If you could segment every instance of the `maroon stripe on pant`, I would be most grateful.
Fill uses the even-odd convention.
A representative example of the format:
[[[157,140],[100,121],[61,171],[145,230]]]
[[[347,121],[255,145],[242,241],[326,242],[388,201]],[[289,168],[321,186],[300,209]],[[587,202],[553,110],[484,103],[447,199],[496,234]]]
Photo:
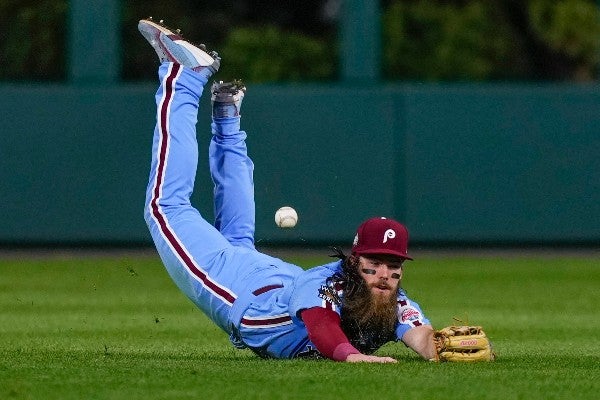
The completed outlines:
[[[172,64],[170,72],[166,79],[164,87],[165,95],[159,110],[160,126],[160,134],[158,154],[158,161],[156,181],[151,202],[151,206],[152,214],[159,226],[161,232],[188,269],[203,285],[231,304],[235,301],[235,297],[230,293],[224,290],[213,282],[207,275],[196,266],[194,262],[188,255],[176,236],[169,228],[166,218],[161,212],[158,202],[160,197],[161,188],[164,182],[164,174],[166,166],[168,144],[170,139],[168,123],[168,111],[173,100],[174,94],[174,82],[180,71],[183,67],[177,64]]]

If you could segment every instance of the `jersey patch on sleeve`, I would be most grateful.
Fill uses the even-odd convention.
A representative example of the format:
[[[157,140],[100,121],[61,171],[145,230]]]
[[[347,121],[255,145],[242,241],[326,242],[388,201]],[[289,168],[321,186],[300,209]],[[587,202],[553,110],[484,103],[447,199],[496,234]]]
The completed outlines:
[[[335,307],[335,306],[339,307],[341,304],[341,300],[337,290],[331,285],[324,284],[318,289],[318,297]]]
[[[400,306],[398,310],[398,314],[399,322],[403,324],[408,324],[412,326],[419,326],[423,324],[423,316],[419,310],[409,305],[403,305],[405,306]]]

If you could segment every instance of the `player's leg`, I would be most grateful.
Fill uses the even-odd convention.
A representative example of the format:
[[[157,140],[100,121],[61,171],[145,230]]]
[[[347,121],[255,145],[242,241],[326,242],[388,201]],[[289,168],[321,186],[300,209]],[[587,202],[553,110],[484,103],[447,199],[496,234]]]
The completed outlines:
[[[193,190],[198,158],[198,148],[196,140],[196,126],[199,100],[217,59],[205,66],[200,65],[204,60],[190,62],[176,56],[179,44],[164,35],[162,26],[152,25],[146,21],[140,21],[140,29],[161,57],[161,52],[167,57],[159,68],[160,86],[156,94],[157,120],[153,142],[151,171],[146,196],[145,218],[158,251],[170,275],[181,290],[221,328],[228,330],[228,315],[236,296],[230,285],[231,273],[223,274],[228,258],[222,255],[233,246],[191,206],[190,197]],[[204,57],[212,57],[196,47],[195,52]],[[178,64],[185,61],[186,66]]]
[[[161,84],[156,94],[157,110],[157,121],[153,141],[151,171],[146,196],[146,217],[161,238],[165,239],[167,245],[174,250],[183,245],[176,242],[188,242],[199,235],[205,244],[201,248],[208,253],[207,260],[217,252],[230,245],[209,222],[203,219],[199,213],[190,203],[190,197],[193,191],[198,159],[198,149],[195,126],[197,120],[198,104],[204,83],[200,75],[178,64],[164,63],[159,70]]]
[[[249,230],[239,236],[238,246],[234,246],[213,226],[206,221],[190,204],[198,158],[195,128],[199,98],[217,60],[207,64],[206,58],[211,56],[187,43],[184,49],[177,48],[183,40],[171,32],[165,35],[163,26],[141,21],[141,31],[155,49],[163,62],[159,71],[161,84],[157,94],[157,124],[154,134],[151,174],[147,192],[145,217],[162,260],[173,279],[184,293],[220,327],[228,332],[238,325],[245,310],[267,289],[278,288],[295,276],[296,270],[283,265],[279,266],[280,261],[259,253],[251,246],[254,218],[252,179],[252,164],[247,155],[244,140],[245,134],[239,131],[239,117],[224,115],[225,120],[215,122],[213,140],[211,147],[213,176],[218,185],[217,208],[225,210],[219,219],[225,232],[233,232],[246,225]],[[232,207],[227,204],[232,194],[242,196]],[[179,53],[192,57],[194,61],[188,63]],[[240,217],[240,225],[231,221]]]
[[[211,175],[215,186],[214,193],[215,225],[232,245],[254,248],[255,216],[253,173],[254,165],[247,153],[247,147],[245,141],[247,135],[244,131],[240,131],[240,106],[246,90],[241,81],[225,82],[214,83],[211,89],[213,110],[211,127],[213,134],[209,149],[209,158]]]

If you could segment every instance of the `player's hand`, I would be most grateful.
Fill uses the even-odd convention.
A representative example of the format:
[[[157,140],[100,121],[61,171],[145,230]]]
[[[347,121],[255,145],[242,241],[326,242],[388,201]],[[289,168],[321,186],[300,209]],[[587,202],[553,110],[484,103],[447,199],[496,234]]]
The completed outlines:
[[[362,354],[360,353],[353,354],[349,354],[345,361],[354,363],[355,362],[359,362],[380,363],[397,363],[396,359],[389,357],[382,357]]]

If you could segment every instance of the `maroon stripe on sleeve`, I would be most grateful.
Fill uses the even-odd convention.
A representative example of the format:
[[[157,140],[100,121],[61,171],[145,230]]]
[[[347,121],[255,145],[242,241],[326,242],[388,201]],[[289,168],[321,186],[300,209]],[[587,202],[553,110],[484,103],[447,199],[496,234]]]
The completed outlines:
[[[254,294],[253,295],[257,296],[259,295],[278,288],[282,288],[283,286],[284,285],[276,284],[272,284],[274,285],[270,285],[259,288],[252,292]]]

